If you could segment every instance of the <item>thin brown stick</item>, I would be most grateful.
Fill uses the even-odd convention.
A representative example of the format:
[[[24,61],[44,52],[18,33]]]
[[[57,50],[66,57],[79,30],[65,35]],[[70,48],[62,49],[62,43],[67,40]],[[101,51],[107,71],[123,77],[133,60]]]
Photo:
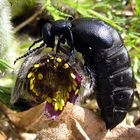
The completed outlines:
[[[31,22],[38,16],[42,13],[42,10],[39,10],[37,11],[30,17],[26,20],[20,24],[14,29],[14,33],[18,32],[20,30]]]

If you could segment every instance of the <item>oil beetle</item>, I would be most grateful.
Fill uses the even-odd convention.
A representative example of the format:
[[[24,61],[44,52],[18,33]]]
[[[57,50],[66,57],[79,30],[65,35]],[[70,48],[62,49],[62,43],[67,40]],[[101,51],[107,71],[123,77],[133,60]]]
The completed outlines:
[[[56,46],[56,56],[59,51],[60,47],[60,43],[64,44],[66,41],[70,47],[71,51],[70,57],[73,53],[74,48],[75,49],[82,54],[85,61],[85,65],[88,71],[91,78],[93,78],[92,75],[94,72],[95,84],[95,91],[98,104],[101,111],[101,115],[104,120],[106,124],[107,129],[112,129],[121,122],[122,122],[131,106],[133,101],[134,91],[134,78],[130,60],[128,53],[126,49],[123,44],[122,38],[116,30],[107,23],[101,20],[96,19],[92,18],[79,18],[81,19],[76,19],[71,22],[64,20],[59,20],[52,23],[48,23],[44,24],[42,31],[42,38],[34,42],[29,48],[29,52],[22,56],[18,58],[15,62],[20,59],[41,48],[45,46],[53,48],[55,47],[55,37],[58,36],[58,42]],[[32,46],[41,41],[44,42],[38,47],[30,50]]]

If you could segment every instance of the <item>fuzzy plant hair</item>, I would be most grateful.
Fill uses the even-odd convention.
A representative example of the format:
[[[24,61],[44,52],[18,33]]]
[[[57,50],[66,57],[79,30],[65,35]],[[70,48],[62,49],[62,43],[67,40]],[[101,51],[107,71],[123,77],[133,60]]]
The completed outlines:
[[[8,1],[9,0],[0,0],[0,59],[6,60],[9,64],[13,64],[13,62],[14,58],[12,60],[12,56],[13,58],[14,56],[14,52],[15,41],[13,35],[11,21],[10,23],[11,15],[10,5]]]

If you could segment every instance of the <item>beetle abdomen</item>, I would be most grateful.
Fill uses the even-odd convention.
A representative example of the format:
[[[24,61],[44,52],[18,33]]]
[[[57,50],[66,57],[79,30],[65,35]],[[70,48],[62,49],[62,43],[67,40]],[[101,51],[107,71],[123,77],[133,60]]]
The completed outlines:
[[[111,129],[115,127],[118,124],[125,118],[126,114],[131,106],[133,99],[133,93],[134,93],[133,89],[134,83],[133,72],[131,67],[130,60],[128,53],[125,47],[122,44],[122,46],[116,49],[110,50],[101,51],[97,50],[93,56],[92,62],[92,68],[93,68],[95,72],[96,85],[95,92],[96,90],[97,100],[98,104],[101,110],[101,114],[103,118],[106,123],[107,128]]]
[[[88,61],[85,59],[90,58],[90,63],[89,61],[88,65],[90,68],[95,74],[95,90],[97,97],[97,101],[99,106],[101,110],[101,114],[105,122],[108,129],[112,129],[113,128],[118,124],[125,118],[126,114],[131,106],[133,98],[134,90],[133,92],[134,84],[134,78],[129,56],[127,51],[123,44],[123,43],[122,39],[120,35],[115,29],[105,22],[104,21],[90,18],[81,18],[83,19],[79,19],[72,21],[72,31],[74,39],[74,46],[78,52],[79,50],[83,55],[85,62]],[[91,48],[92,51],[91,55],[91,59],[89,56],[89,48]]]

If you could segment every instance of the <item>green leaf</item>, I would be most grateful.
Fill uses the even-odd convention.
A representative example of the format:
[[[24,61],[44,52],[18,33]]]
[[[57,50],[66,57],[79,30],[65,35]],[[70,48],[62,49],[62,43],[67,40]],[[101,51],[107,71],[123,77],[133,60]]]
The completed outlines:
[[[51,13],[55,20],[62,19],[62,18],[71,17],[71,15],[64,13],[59,10],[53,6],[53,4],[51,0],[47,0],[43,1],[44,5],[43,4],[44,9],[46,9]]]
[[[1,102],[9,106],[10,106],[11,90],[11,88],[7,87],[0,86],[0,102]]]
[[[6,71],[4,70],[11,68],[9,69],[13,69],[7,62],[1,59],[0,60],[0,70],[2,71]]]
[[[136,0],[136,15],[139,16],[140,14],[140,0]]]

